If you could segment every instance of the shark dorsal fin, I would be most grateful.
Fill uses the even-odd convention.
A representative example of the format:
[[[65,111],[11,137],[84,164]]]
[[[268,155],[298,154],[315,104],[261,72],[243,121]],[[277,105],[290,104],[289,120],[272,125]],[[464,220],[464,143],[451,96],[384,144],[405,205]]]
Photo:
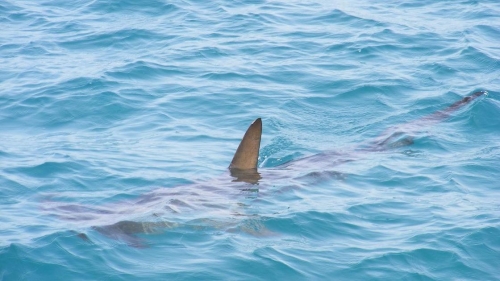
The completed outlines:
[[[238,147],[229,167],[231,169],[245,170],[250,169],[256,169],[259,155],[260,144],[261,140],[262,128],[262,123],[261,118],[258,118],[250,125],[245,134]]]

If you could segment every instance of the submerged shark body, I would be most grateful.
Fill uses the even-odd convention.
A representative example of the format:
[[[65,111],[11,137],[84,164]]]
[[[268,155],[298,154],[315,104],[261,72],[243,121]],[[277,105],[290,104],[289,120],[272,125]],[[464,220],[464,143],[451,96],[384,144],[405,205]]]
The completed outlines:
[[[265,197],[265,191],[258,186],[283,180],[293,180],[293,176],[315,176],[325,173],[335,176],[340,175],[332,170],[338,165],[366,157],[371,152],[383,151],[413,144],[412,135],[422,131],[422,129],[445,119],[458,110],[488,92],[479,91],[458,101],[446,108],[412,122],[390,129],[375,139],[360,146],[347,153],[326,152],[288,162],[274,168],[257,170],[262,130],[262,121],[259,117],[248,128],[229,166],[228,173],[207,183],[200,183],[152,191],[134,200],[98,207],[86,207],[81,205],[60,203],[48,201],[44,209],[55,211],[58,217],[77,222],[79,227],[89,227],[108,237],[123,241],[134,247],[142,247],[146,244],[136,235],[142,233],[154,233],[176,228],[202,229],[207,228],[229,231],[241,231],[257,235],[265,235],[272,234],[262,224],[257,217],[248,212],[248,207],[241,198]],[[194,212],[203,214],[204,219],[193,219]],[[78,236],[87,241],[88,237],[80,232]],[[316,169],[310,172],[311,167]]]

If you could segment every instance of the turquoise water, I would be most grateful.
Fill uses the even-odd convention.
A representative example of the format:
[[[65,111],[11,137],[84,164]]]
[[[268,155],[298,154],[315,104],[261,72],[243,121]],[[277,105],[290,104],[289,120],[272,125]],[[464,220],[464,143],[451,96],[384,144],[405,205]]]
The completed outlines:
[[[447,280],[500,280],[500,4],[496,1],[357,1],[116,1],[5,1],[0,1],[0,259],[0,280]],[[356,146],[444,108],[479,89],[489,92],[437,124],[424,124],[404,136],[413,138],[413,144],[367,154],[336,166],[333,153],[295,169],[279,167],[283,163],[327,151],[349,154]],[[259,164],[263,177],[257,185],[232,181],[225,171],[247,126],[257,117],[262,117],[264,129]]]

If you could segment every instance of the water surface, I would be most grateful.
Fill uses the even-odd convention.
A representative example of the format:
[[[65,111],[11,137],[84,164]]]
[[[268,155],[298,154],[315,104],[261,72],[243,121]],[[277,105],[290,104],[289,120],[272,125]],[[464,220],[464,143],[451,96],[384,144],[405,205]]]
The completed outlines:
[[[377,4],[364,1],[147,1],[7,1],[0,1],[0,211],[0,280],[326,280],[500,280],[500,184],[500,97],[500,5],[495,1],[386,1]],[[257,117],[263,118],[264,130],[259,163],[263,176],[285,162],[327,151],[342,154],[386,132],[444,108],[479,89],[490,93],[439,123],[406,135],[412,137],[414,144],[372,153],[331,168],[327,158],[298,169],[285,169],[263,178],[257,186],[231,182],[225,171],[247,126]],[[131,230],[142,227],[148,231],[131,236],[103,234],[99,227],[127,222]]]

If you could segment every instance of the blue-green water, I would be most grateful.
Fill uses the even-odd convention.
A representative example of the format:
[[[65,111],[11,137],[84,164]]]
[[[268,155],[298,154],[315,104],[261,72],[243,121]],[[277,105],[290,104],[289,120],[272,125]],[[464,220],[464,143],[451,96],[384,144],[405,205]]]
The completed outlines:
[[[496,1],[337,1],[77,1],[0,1],[0,280],[480,280],[500,280],[500,4]],[[330,157],[298,169],[273,169],[283,163],[325,151],[348,152],[359,144],[446,107],[478,89],[490,92],[442,122],[409,133],[415,144],[364,155],[356,160],[328,168]],[[262,116],[264,129],[259,166],[264,177],[258,185],[232,182],[225,171],[248,124]],[[107,235],[99,228],[120,223],[147,228],[146,233],[123,235],[118,231]],[[266,177],[267,170],[279,174]]]

